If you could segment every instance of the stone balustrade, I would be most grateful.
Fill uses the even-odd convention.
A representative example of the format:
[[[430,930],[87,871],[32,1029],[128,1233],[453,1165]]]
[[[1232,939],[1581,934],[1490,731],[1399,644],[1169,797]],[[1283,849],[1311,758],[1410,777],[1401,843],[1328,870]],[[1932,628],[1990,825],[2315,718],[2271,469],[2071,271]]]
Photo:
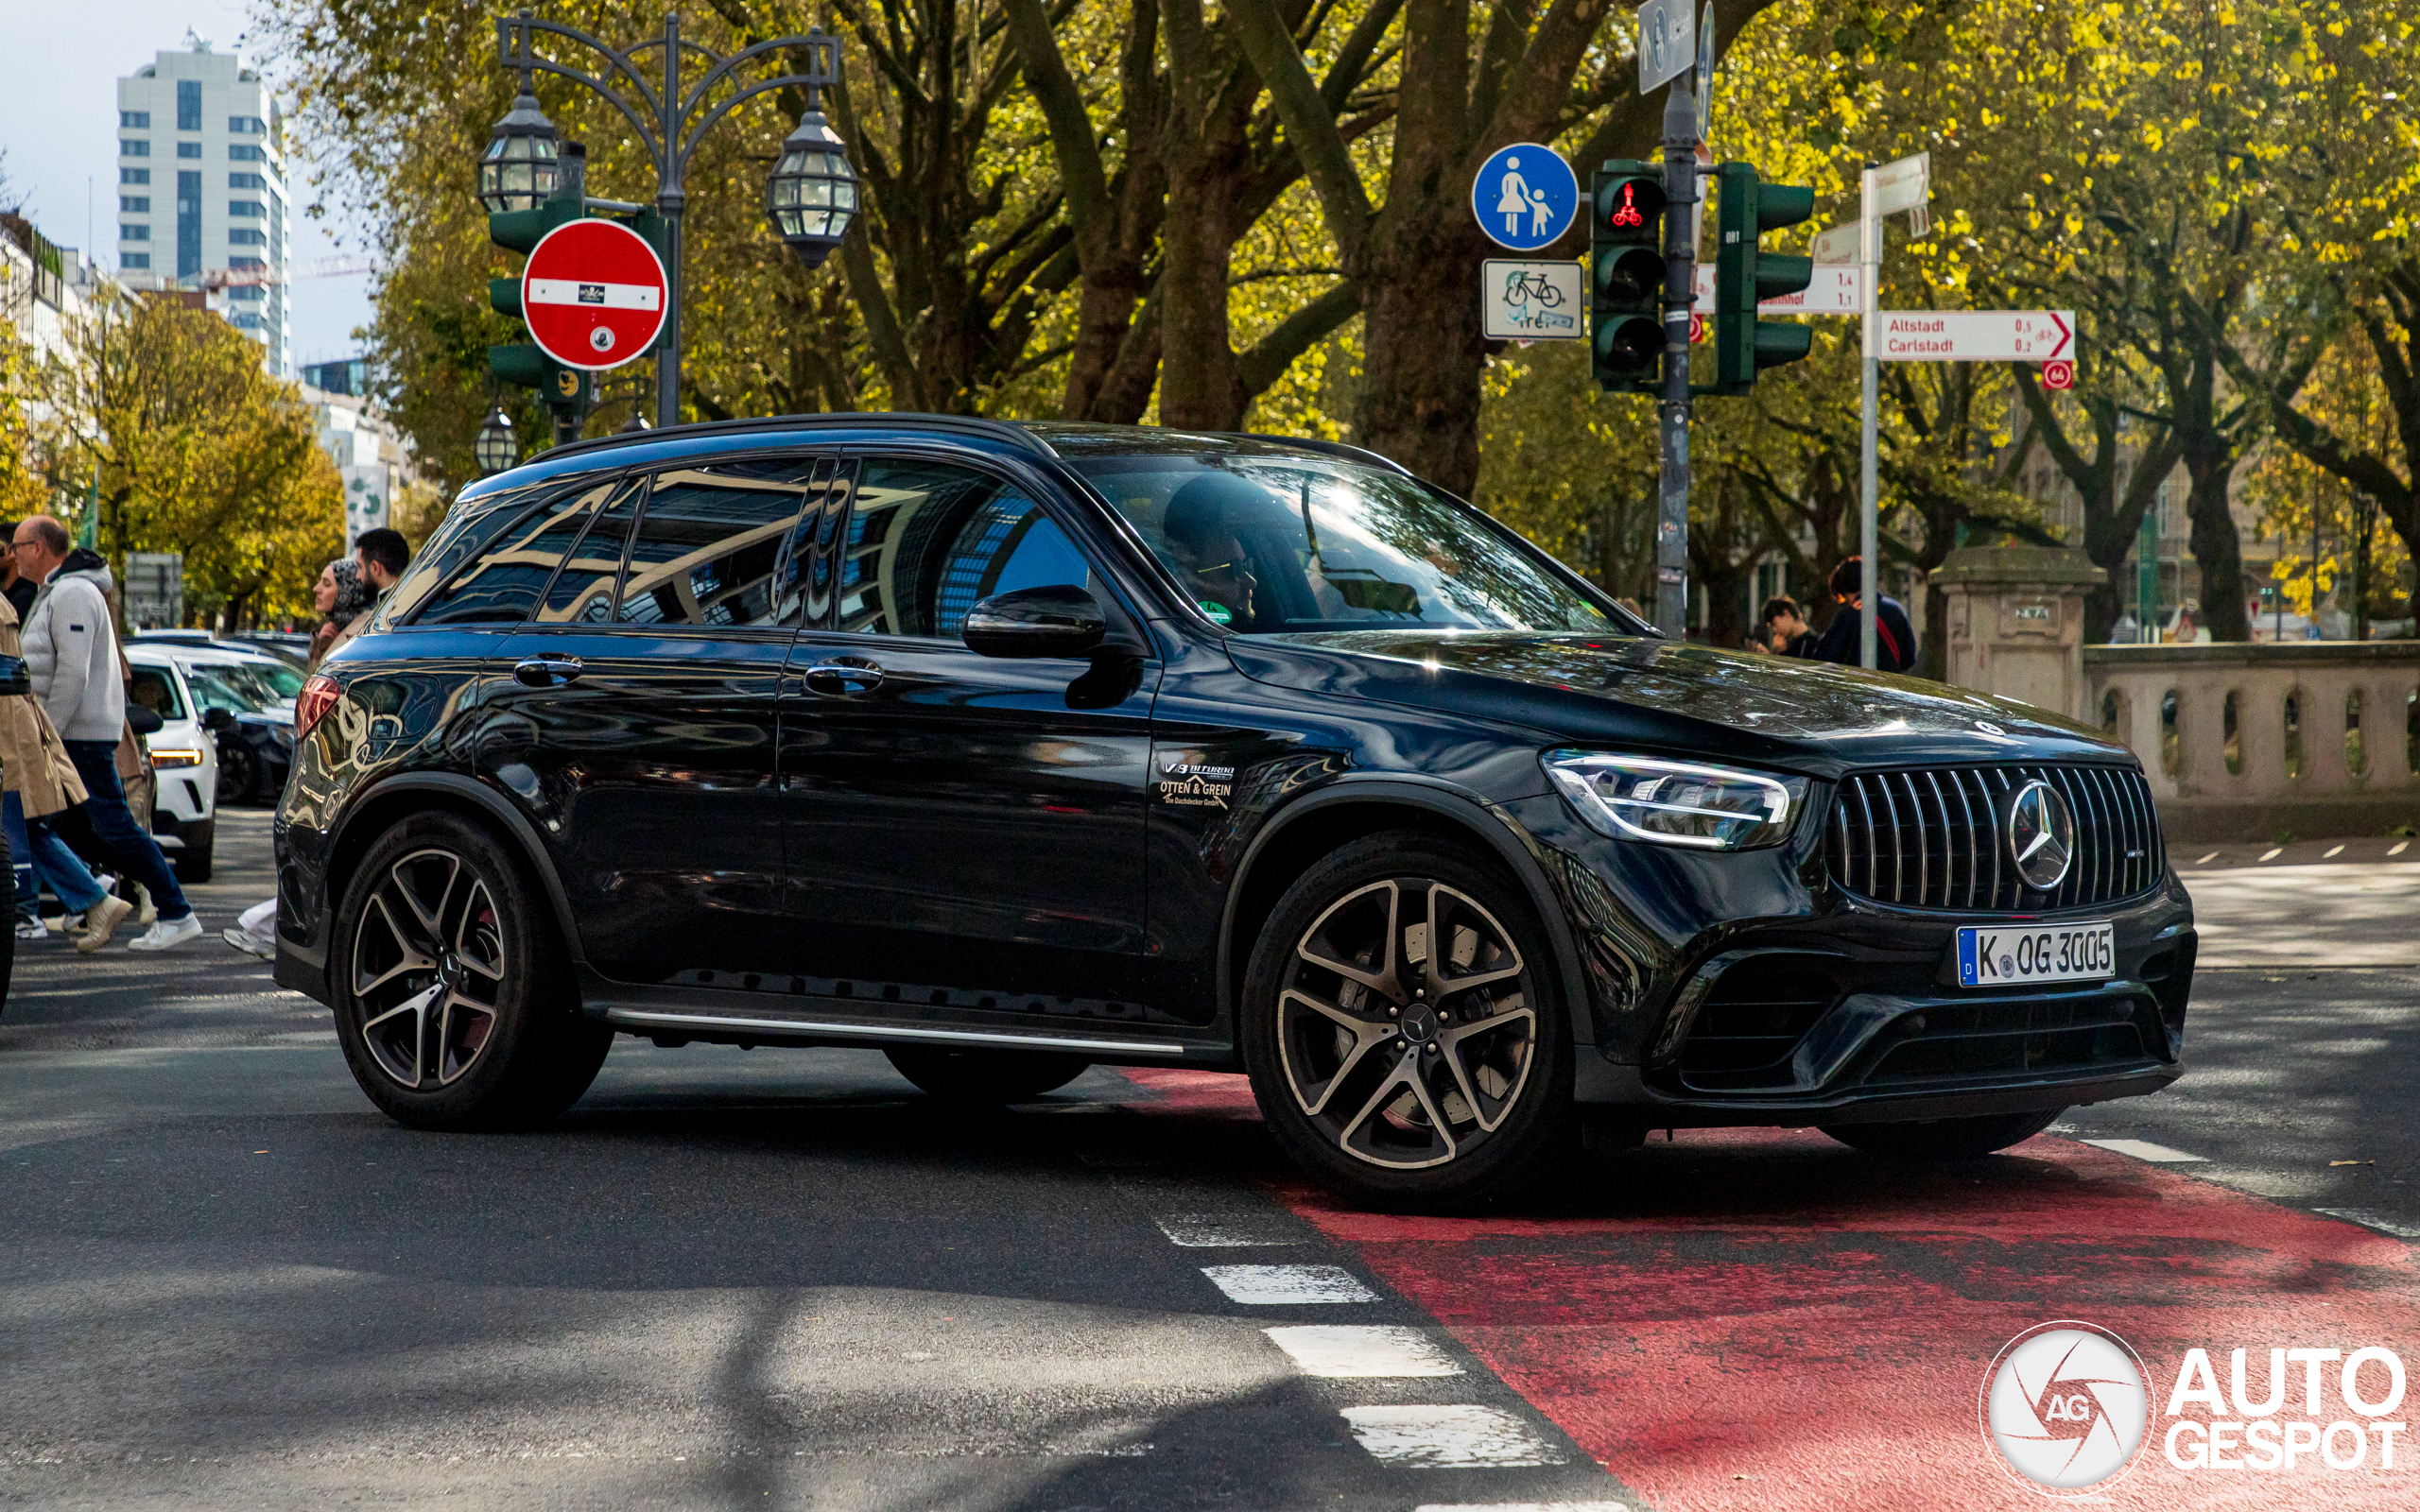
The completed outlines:
[[[2285,833],[2303,837],[2376,834],[2396,825],[2420,824],[2420,642],[2084,646],[2080,649],[2088,719],[2134,750],[2142,762],[2171,842],[2273,840]]]

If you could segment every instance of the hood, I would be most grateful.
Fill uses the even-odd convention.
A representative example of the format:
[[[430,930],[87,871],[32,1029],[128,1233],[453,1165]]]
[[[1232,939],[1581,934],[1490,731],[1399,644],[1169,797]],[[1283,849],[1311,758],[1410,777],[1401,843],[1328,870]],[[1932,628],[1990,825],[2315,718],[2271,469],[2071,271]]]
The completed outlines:
[[[1534,729],[1548,739],[1761,761],[1823,777],[1855,766],[1907,761],[2000,761],[2127,755],[2081,722],[2014,700],[1910,677],[1642,638],[1428,631],[1330,632],[1228,639],[1227,646],[1240,672],[1258,680],[1331,696],[1442,708]]]
[[[114,592],[113,577],[105,559],[90,548],[79,546],[70,551],[53,576],[52,582],[59,582],[70,577],[81,577],[94,583],[105,595]]]

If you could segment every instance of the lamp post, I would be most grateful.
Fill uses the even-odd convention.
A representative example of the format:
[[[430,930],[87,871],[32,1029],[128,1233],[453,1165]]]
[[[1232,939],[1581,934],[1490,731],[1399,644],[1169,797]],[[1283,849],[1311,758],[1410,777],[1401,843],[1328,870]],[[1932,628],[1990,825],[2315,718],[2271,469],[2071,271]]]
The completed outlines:
[[[840,83],[839,43],[819,29],[760,43],[726,57],[682,38],[678,12],[667,12],[662,34],[621,50],[586,32],[522,11],[497,21],[500,64],[524,74],[523,94],[497,128],[480,165],[481,200],[494,210],[490,186],[493,166],[497,199],[519,194],[516,165],[529,163],[533,189],[543,143],[548,180],[553,179],[554,131],[529,90],[529,76],[540,71],[575,81],[606,100],[629,122],[656,170],[655,209],[667,224],[666,310],[656,351],[658,425],[678,423],[683,286],[681,251],[685,174],[703,132],[743,101],[769,91],[803,86],[808,105],[768,181],[767,208],[784,240],[808,267],[819,266],[840,242],[857,210],[857,181],[840,139],[831,131],[820,110],[821,93]],[[752,82],[709,104],[707,95],[743,65],[769,53],[804,53],[806,68]],[[592,53],[602,66],[597,74],[544,58],[535,49],[540,33],[563,39]],[[704,65],[693,79],[684,77],[684,63]],[[663,55],[643,68],[642,56],[653,48]]]

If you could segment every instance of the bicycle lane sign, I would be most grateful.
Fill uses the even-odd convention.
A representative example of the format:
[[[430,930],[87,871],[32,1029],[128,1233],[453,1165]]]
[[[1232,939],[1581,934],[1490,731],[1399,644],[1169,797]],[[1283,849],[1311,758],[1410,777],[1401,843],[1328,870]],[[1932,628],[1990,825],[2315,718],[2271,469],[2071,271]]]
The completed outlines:
[[[1482,262],[1481,289],[1484,337],[1489,339],[1537,340],[1580,340],[1585,337],[1582,268],[1578,262],[1490,260]]]

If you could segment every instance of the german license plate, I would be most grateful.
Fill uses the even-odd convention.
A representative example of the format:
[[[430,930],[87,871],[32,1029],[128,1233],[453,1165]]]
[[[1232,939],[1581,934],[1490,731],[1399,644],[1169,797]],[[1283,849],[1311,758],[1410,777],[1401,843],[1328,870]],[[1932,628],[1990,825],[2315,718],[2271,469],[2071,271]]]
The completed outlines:
[[[2046,927],[1962,927],[1956,932],[1960,985],[1973,987],[2104,980],[2114,976],[2114,938],[2112,923],[2102,921]]]

